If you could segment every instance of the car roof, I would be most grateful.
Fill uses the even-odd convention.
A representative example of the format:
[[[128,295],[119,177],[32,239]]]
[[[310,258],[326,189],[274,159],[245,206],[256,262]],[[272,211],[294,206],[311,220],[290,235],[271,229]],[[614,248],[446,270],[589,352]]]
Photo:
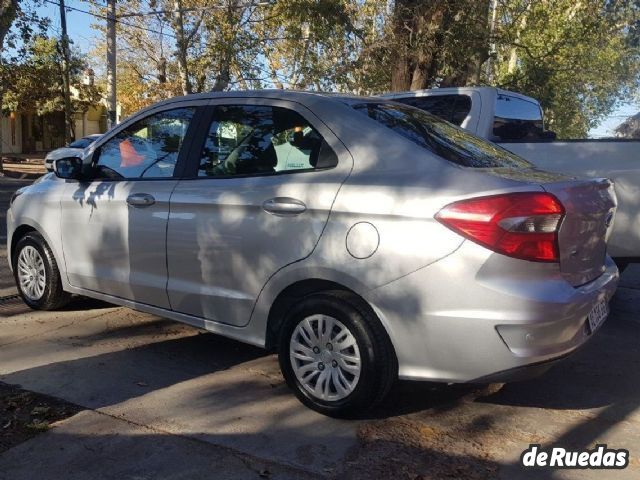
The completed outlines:
[[[278,99],[296,101],[303,103],[313,99],[326,99],[330,101],[338,101],[344,103],[351,104],[355,101],[371,101],[379,102],[382,98],[359,96],[354,94],[310,91],[279,89],[263,89],[259,90],[250,90],[215,92],[207,92],[175,97],[154,104],[154,106],[189,100],[210,100],[220,98],[261,98]]]

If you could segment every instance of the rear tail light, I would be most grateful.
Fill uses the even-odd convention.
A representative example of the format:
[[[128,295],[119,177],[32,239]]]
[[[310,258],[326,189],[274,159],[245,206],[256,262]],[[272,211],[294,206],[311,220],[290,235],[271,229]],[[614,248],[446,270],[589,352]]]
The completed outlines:
[[[532,261],[547,262],[559,262],[558,231],[565,213],[564,208],[556,197],[548,193],[525,192],[482,197],[459,201],[446,206],[436,214],[435,218],[449,228],[470,240],[498,253],[513,257]]]

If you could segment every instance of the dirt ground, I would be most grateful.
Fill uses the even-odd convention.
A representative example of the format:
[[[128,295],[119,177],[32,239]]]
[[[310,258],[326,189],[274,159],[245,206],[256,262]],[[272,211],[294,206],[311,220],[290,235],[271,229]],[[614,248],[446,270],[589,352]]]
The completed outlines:
[[[81,408],[64,401],[44,395],[23,390],[0,382],[0,453],[13,447],[49,429],[51,424],[69,417],[79,412]]]

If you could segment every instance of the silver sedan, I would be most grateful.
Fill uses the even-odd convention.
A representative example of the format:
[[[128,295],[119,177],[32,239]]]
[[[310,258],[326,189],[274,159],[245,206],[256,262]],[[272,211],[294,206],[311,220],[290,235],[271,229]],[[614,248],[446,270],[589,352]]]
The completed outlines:
[[[539,373],[586,342],[603,325],[619,273],[605,251],[616,207],[612,183],[604,179],[579,180],[537,170],[519,157],[420,110],[382,99],[279,91],[195,95],[166,101],[145,109],[105,135],[85,151],[84,157],[55,160],[55,173],[15,193],[8,215],[8,253],[22,299],[34,309],[56,309],[76,293],[160,315],[278,352],[283,375],[302,402],[323,413],[338,416],[355,415],[381,401],[397,378],[450,382],[505,381]]]

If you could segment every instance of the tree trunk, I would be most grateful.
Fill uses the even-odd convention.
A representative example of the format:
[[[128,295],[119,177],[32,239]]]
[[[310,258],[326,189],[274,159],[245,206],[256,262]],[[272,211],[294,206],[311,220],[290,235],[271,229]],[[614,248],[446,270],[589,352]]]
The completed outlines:
[[[393,25],[393,48],[395,59],[392,65],[392,91],[424,89],[434,82],[434,75],[438,69],[436,64],[439,56],[438,44],[442,42],[443,36],[443,23],[448,10],[451,9],[450,0],[440,0],[428,2],[417,0],[397,0],[392,19]]]
[[[2,119],[4,89],[4,67],[2,55],[4,48],[4,40],[16,16],[18,8],[18,0],[0,0],[0,172],[3,172],[2,155],[4,144],[2,127],[3,123]]]
[[[440,86],[452,85],[461,86],[471,83],[479,84],[481,67],[487,57],[488,34],[487,13],[489,9],[489,0],[432,0],[428,2],[417,0],[397,0],[392,18],[390,47],[393,53],[393,59],[391,63],[391,90],[414,90],[428,88],[436,84]]]
[[[182,8],[182,0],[174,0],[174,26],[176,34],[176,54],[178,62],[180,78],[182,90],[184,95],[192,94],[192,88],[189,76],[187,60],[187,43],[184,32],[184,28]]]
[[[520,41],[522,35],[526,28],[527,22],[527,17],[531,9],[532,4],[528,4],[525,11],[522,14],[520,21],[516,30],[515,41],[511,48],[510,52],[510,56],[508,66],[508,73],[511,74],[515,73],[518,63],[518,54],[517,45]]]
[[[160,84],[166,84],[167,80],[167,64],[166,60],[162,55],[157,63],[157,79]]]
[[[231,61],[228,54],[225,54],[222,63],[220,72],[212,89],[212,91],[216,92],[225,90],[228,86],[230,82],[231,78]]]
[[[392,49],[394,53],[394,59],[391,66],[391,91],[401,91],[408,90],[411,85],[411,78],[410,73],[413,68],[413,56],[414,52],[411,51],[411,43],[413,31],[416,7],[419,2],[415,0],[396,0],[392,20]]]

